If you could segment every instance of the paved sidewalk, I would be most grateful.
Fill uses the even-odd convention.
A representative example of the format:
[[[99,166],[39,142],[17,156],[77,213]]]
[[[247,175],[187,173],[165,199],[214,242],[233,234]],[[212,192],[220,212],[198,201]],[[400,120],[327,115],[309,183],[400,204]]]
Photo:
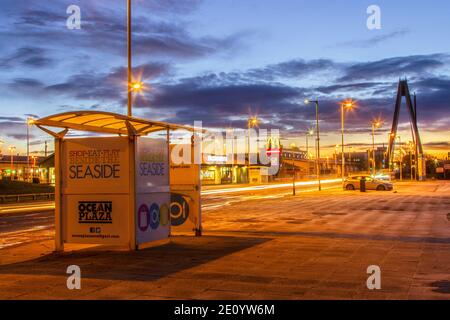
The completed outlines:
[[[167,243],[137,252],[115,251],[100,251],[95,247],[67,252],[61,255],[52,254],[53,242],[48,240],[0,250],[0,298],[7,299],[217,299],[450,299],[450,184],[443,182],[428,182],[416,184],[400,183],[397,192],[347,192],[338,190],[306,193],[297,196],[241,202],[231,206],[209,210],[204,217],[205,236],[198,238],[187,236],[175,236]],[[72,264],[80,265],[82,272],[82,290],[71,290],[66,289],[66,267]],[[369,265],[378,265],[381,269],[381,290],[369,291],[366,286],[367,275],[366,270]]]

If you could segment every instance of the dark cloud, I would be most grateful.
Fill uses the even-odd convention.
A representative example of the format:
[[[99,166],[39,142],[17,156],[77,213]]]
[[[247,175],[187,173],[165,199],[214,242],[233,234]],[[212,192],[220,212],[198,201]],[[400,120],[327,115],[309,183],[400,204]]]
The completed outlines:
[[[410,33],[410,30],[406,29],[400,29],[402,30],[397,30],[387,33],[373,36],[367,39],[359,40],[354,40],[343,42],[336,44],[331,47],[347,47],[366,48],[375,46],[379,44],[395,38],[401,37]]]
[[[6,135],[11,138],[18,140],[22,140],[22,141],[26,139],[27,138],[27,134],[23,133],[7,133]],[[34,138],[33,137],[30,133],[30,138]]]
[[[71,76],[67,81],[45,87],[45,90],[49,92],[73,97],[78,99],[118,101],[122,99],[126,95],[127,85],[126,81],[127,77],[127,71],[125,67],[114,68],[110,73],[84,73]],[[169,72],[170,68],[169,64],[155,63],[149,63],[134,67],[132,73],[136,76],[142,75],[144,79],[155,79]]]
[[[331,60],[325,59],[311,60],[307,61],[302,59],[298,59],[271,65],[264,68],[252,69],[245,73],[246,76],[257,79],[263,79],[267,81],[272,81],[278,78],[301,78],[306,76],[310,76],[312,73],[329,71],[338,68],[338,64],[337,64]]]
[[[20,140],[25,139],[26,139],[27,135],[26,134],[26,123],[24,119],[17,117],[1,117],[0,119],[0,131],[2,135],[7,137]],[[30,137],[35,137],[32,135],[30,135]],[[7,120],[5,121],[1,121],[2,120]]]
[[[342,91],[346,92],[365,91],[370,90],[374,92],[379,92],[380,89],[376,89],[381,87],[385,88],[386,83],[380,82],[362,82],[358,83],[336,84],[328,86],[318,87],[315,90],[323,94],[334,94],[338,93]],[[388,86],[392,87],[392,84]]]
[[[11,84],[12,86],[16,87],[18,86],[22,88],[24,87],[35,88],[40,88],[44,86],[44,83],[36,79],[28,78],[15,78]]]
[[[126,54],[126,3],[121,7],[111,7],[109,1],[96,1],[95,5],[90,1],[81,1],[77,4],[81,9],[81,30],[68,30],[65,25],[67,20],[66,7],[73,3],[68,1],[57,6],[39,5],[30,5],[30,8],[17,8],[13,15],[16,19],[15,27],[5,31],[0,31],[0,37],[6,42],[19,39],[23,42],[32,43],[42,42],[48,49],[65,47],[77,51],[89,49],[122,56]],[[200,1],[190,0],[178,1],[172,0],[162,1],[143,1],[134,3],[133,34],[134,56],[145,56],[150,55],[165,59],[170,57],[183,58],[196,58],[216,53],[227,52],[239,48],[245,33],[232,34],[224,37],[216,37],[212,36],[196,37],[189,32],[189,23],[179,17],[195,9]],[[30,57],[22,62],[34,66],[42,66],[50,64],[51,60],[42,56]]]
[[[349,66],[345,69],[344,74],[338,81],[342,81],[346,82],[364,80],[371,80],[390,77],[394,77],[398,78],[408,76],[425,76],[430,72],[439,68],[445,66],[445,61],[449,61],[449,56],[444,54],[434,54],[430,55],[420,55],[401,57],[388,58],[372,62],[357,63]]]
[[[28,114],[24,114],[24,116],[33,118],[38,119],[39,117],[39,116],[35,114],[31,114],[27,113]]]
[[[0,60],[0,67],[5,68],[11,68],[19,66],[24,67],[36,68],[40,68],[47,67],[53,64],[53,60],[46,55],[46,50],[42,48],[36,47],[21,47],[11,54]]]
[[[7,120],[5,121],[17,122],[24,121],[24,119],[19,117],[12,117],[4,116],[0,116],[0,121],[4,121]]]

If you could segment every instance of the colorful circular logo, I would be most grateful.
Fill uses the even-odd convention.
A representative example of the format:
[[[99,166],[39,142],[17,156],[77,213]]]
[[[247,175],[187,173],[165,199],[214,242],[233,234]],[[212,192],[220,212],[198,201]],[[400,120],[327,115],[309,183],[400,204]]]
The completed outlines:
[[[138,212],[138,226],[141,231],[146,231],[148,228],[150,217],[150,212],[148,206],[145,204],[143,204],[139,207]]]
[[[183,224],[187,219],[189,215],[189,205],[188,203],[182,195],[178,194],[171,194],[170,215],[171,225],[174,226],[178,226]]]
[[[150,227],[153,229],[157,229],[159,225],[160,221],[160,210],[158,204],[154,203],[150,206]]]

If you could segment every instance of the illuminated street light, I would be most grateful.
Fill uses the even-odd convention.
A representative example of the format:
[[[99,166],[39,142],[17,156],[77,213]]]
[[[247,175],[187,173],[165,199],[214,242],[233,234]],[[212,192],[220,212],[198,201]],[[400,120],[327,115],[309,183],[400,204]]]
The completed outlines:
[[[10,151],[11,163],[11,180],[13,180],[13,167],[14,169],[13,156],[14,152],[16,149],[16,147],[15,146],[11,146],[7,149]]]
[[[294,148],[296,148],[296,144],[295,143],[291,143],[290,146],[292,150],[292,164],[293,176],[292,174],[293,180],[292,179],[293,196],[297,195],[296,194],[295,181],[295,161],[294,152]]]
[[[136,82],[132,82],[130,85],[131,90],[135,92],[139,92],[142,91],[143,87],[143,83],[138,81]]]
[[[309,152],[309,141],[308,137],[314,135],[314,130],[312,129],[308,129],[307,133],[306,131],[306,137],[305,135],[306,141],[306,151],[307,169],[308,170],[307,172],[309,177],[310,172],[309,163],[309,159],[311,158],[311,154]]]
[[[382,126],[382,122],[380,119],[376,119],[371,122],[372,128],[372,174],[375,175],[376,173],[376,167],[375,148],[375,130],[376,128],[380,128]]]
[[[255,127],[258,127],[260,121],[259,120],[256,116],[252,116],[247,120],[248,136],[248,140],[247,138],[248,144],[248,154],[250,158],[250,139],[251,133],[250,135],[250,130]]]
[[[341,131],[342,141],[341,146],[342,150],[341,160],[342,158],[341,170],[342,182],[344,182],[345,169],[345,165],[344,144],[344,116],[345,110],[352,110],[355,106],[354,101],[350,99],[346,100],[341,103]]]
[[[410,179],[412,182],[413,178],[413,168],[412,151],[413,151],[414,143],[412,141],[408,141],[407,145],[409,149],[409,153],[410,167]]]
[[[338,143],[335,147],[335,152],[334,156],[335,160],[335,169],[336,175],[337,177],[337,171],[338,173],[337,167],[338,169],[337,160],[337,152],[339,148],[339,147]]]
[[[258,126],[259,124],[259,119],[255,116],[248,118],[248,129],[250,129]]]
[[[30,163],[29,146],[30,146],[29,136],[30,126],[32,126],[35,122],[36,121],[32,118],[31,117],[27,118],[27,163],[26,174],[23,176],[26,176],[26,180],[28,180],[28,176]]]
[[[403,179],[403,153],[402,148],[401,137],[399,135],[395,138],[398,138],[399,142],[399,147],[400,163],[400,181],[404,180]]]
[[[320,158],[320,140],[319,119],[319,104],[318,100],[313,100],[305,99],[305,104],[313,103],[315,104],[316,118],[316,158],[317,156],[316,163],[316,169],[318,184],[318,188],[320,192],[321,190],[320,169],[320,162],[319,164]]]

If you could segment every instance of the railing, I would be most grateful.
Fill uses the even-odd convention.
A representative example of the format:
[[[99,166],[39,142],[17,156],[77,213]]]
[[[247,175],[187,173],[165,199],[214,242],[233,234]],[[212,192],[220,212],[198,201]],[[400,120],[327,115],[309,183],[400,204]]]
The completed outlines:
[[[26,194],[6,195],[0,195],[0,203],[6,203],[17,202],[15,203],[27,201],[46,200],[54,200],[54,193],[38,193],[36,194]]]

